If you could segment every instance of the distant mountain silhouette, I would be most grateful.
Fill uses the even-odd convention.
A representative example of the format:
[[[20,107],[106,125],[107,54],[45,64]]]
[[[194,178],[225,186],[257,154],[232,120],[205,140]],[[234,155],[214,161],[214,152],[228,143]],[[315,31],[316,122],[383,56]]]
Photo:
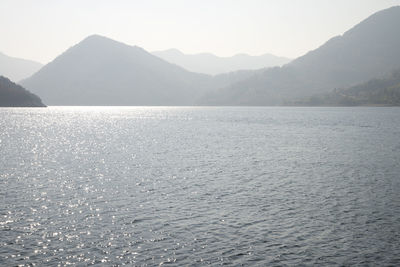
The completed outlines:
[[[37,73],[22,82],[24,86],[42,97],[45,102],[52,105],[188,105],[193,104],[195,98],[206,90],[209,77],[205,75],[189,72],[180,67],[169,63],[155,56],[136,46],[131,46],[97,35],[91,35],[59,56],[53,61],[46,65]]]
[[[400,7],[396,6],[376,13],[360,23],[342,35],[333,38],[317,49],[281,67],[271,68],[219,91],[204,98],[201,103],[223,105],[277,105],[311,96],[315,94],[328,92],[336,88],[348,87],[391,71],[400,67]]]
[[[0,52],[0,75],[7,77],[14,81],[19,81],[30,76],[39,70],[43,65],[40,63],[34,61],[17,58],[11,57],[4,54]]]
[[[192,105],[196,103],[199,97],[213,88],[219,88],[248,77],[254,73],[245,71],[232,73],[213,77],[208,75],[189,72],[181,67],[167,62],[160,58],[155,56],[136,46],[131,46],[97,35],[92,35],[69,49],[32,76],[21,82],[25,87],[41,96],[45,102],[51,105]]]
[[[219,57],[209,53],[189,54],[185,54],[176,49],[170,49],[168,50],[151,52],[155,55],[169,62],[180,66],[190,71],[212,75],[214,75],[242,70],[250,70],[266,68],[266,67],[281,66],[291,61],[288,58],[275,56],[271,54],[266,54],[258,56],[252,56],[245,54],[240,54],[230,57]]]
[[[31,93],[19,85],[12,82],[6,77],[0,76],[0,107],[46,107],[44,105],[39,97]]]
[[[213,76],[191,72],[151,54],[136,46],[131,46],[97,35],[90,36],[65,52],[22,83],[28,89],[41,96],[44,101],[51,105],[191,105],[195,104],[206,105],[279,105],[304,99],[313,95],[327,93],[336,88],[346,88],[389,72],[400,67],[400,7],[393,7],[374,14],[342,35],[333,38],[317,49],[281,67],[266,68],[258,70],[237,71]]]

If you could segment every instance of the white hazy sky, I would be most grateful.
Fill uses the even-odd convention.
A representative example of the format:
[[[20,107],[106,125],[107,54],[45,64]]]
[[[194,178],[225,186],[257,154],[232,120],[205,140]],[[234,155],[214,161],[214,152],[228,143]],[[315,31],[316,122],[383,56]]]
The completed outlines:
[[[400,4],[400,0],[140,0],[0,0],[0,51],[11,56],[35,60],[46,64],[71,46],[92,34],[100,34],[131,45],[137,45],[149,51],[176,48],[186,53],[210,52],[220,56],[229,56],[239,53],[246,53],[252,55],[267,53],[294,58],[316,48],[332,37],[341,34],[376,11]]]

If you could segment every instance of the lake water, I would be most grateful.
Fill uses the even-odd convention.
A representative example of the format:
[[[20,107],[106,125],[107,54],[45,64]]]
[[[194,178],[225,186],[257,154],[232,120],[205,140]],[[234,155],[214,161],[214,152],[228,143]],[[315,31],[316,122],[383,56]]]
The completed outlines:
[[[51,107],[46,109],[0,109],[0,266],[24,265],[51,266],[71,264],[85,265],[90,264],[150,266],[168,264],[174,266],[198,265],[261,266],[303,265],[400,266],[400,108],[359,108],[207,107]]]

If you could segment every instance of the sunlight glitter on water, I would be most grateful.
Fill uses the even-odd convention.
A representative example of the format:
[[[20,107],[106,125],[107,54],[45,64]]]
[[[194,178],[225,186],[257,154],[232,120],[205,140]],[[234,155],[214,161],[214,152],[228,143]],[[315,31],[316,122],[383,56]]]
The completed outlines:
[[[47,109],[2,109],[0,140],[1,157],[0,190],[0,231],[1,235],[0,262],[4,265],[32,264],[53,266],[59,264],[120,264],[155,265],[164,264],[187,265],[215,264],[241,265],[349,265],[371,263],[382,265],[397,265],[400,261],[398,254],[400,241],[399,221],[400,207],[398,174],[400,170],[400,110],[395,108],[335,108],[290,108],[90,107],[51,107]]]

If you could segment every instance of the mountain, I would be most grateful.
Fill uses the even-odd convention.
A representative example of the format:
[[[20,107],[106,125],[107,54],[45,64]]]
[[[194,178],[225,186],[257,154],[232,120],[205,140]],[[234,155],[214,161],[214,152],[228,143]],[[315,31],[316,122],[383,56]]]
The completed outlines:
[[[352,106],[367,105],[390,106],[400,106],[400,69],[380,78],[376,78],[360,84],[344,89],[336,89],[329,93],[319,95],[315,95],[305,100],[292,103],[287,103],[293,105],[320,106]]]
[[[22,85],[41,96],[45,102],[51,105],[194,105],[200,97],[214,88],[220,88],[251,76],[254,72],[240,71],[213,77],[209,75],[190,72],[176,65],[169,63],[137,46],[130,46],[99,35],[92,35],[66,51],[29,78],[22,81]]]
[[[205,81],[210,77],[200,74],[192,73],[152,55],[141,48],[124,44],[98,35],[92,35],[69,49],[32,76],[21,82],[25,87],[41,96],[46,103],[53,105],[190,105],[198,94],[202,94],[206,88]]]
[[[40,98],[37,96],[31,93],[19,85],[12,82],[7,78],[0,76],[0,107],[45,107]]]
[[[43,65],[40,63],[29,60],[11,57],[4,54],[0,52],[0,75],[6,76],[15,81],[19,81],[30,76],[39,70]]]
[[[319,48],[304,55],[281,67],[270,68],[249,78],[222,89],[203,98],[202,103],[221,105],[279,105],[289,101],[293,101],[314,95],[328,92],[336,88],[345,88],[367,80],[373,77],[377,77],[400,67],[400,5],[377,12],[340,36],[332,38]]]
[[[180,66],[190,71],[212,75],[214,75],[242,70],[252,70],[275,66],[280,66],[289,62],[291,60],[284,57],[280,57],[269,54],[265,54],[260,56],[252,56],[245,54],[240,54],[230,57],[219,57],[209,53],[191,54],[185,54],[176,49],[170,49],[168,50],[151,52],[155,55],[169,62]]]

